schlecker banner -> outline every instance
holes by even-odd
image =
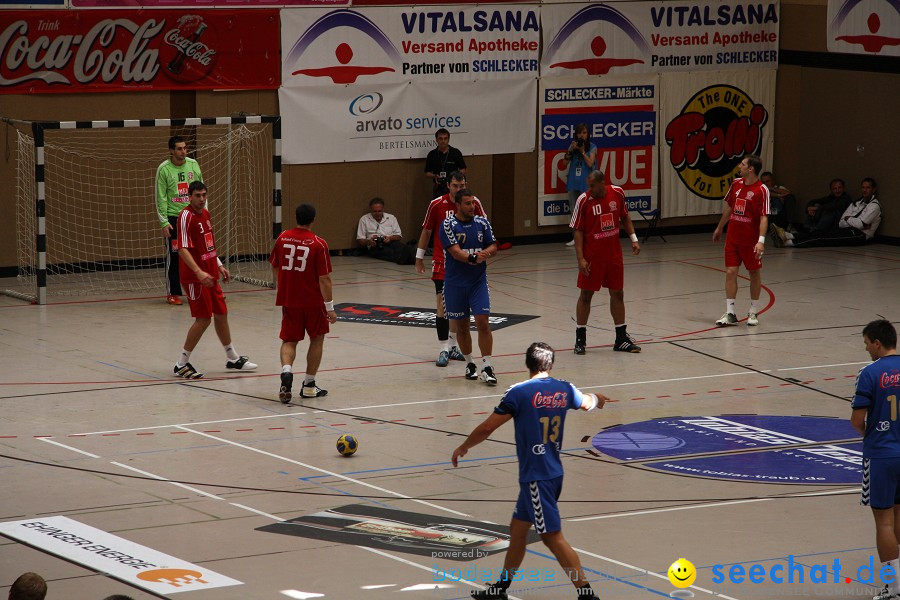
[[[587,168],[575,163],[565,165],[564,156],[573,140],[576,125],[583,123],[587,125],[590,143],[597,147],[596,164],[590,170],[598,169],[604,173],[606,182],[624,188],[629,210],[649,211],[657,207],[657,114],[659,99],[659,75],[548,78],[540,80],[540,150],[538,154],[538,226],[567,224],[572,216],[567,196],[567,179],[570,169]]]
[[[664,91],[660,103],[660,181],[663,217],[670,217],[721,213],[722,200],[737,173],[739,164],[745,154],[757,154],[763,159],[763,170],[770,170],[772,165],[776,70],[702,72],[686,77],[679,73],[661,74],[659,87]]]
[[[827,48],[829,52],[851,53],[881,56],[900,56],[900,4],[895,0],[874,0],[867,2],[856,0],[828,0],[827,18],[828,22],[827,37]]]
[[[0,93],[59,93],[191,89],[246,89],[277,88],[279,83],[278,34],[279,23],[277,9],[239,9],[183,11],[162,10],[4,11],[0,36]]]
[[[451,144],[466,155],[523,152],[534,150],[537,81],[533,79],[515,80],[377,84],[279,88],[279,103],[282,119],[283,158],[284,164],[310,164],[395,159],[424,158],[435,145],[435,130],[446,127],[451,133]],[[328,143],[310,143],[309,140],[328,140]]]
[[[405,82],[494,80],[499,79],[535,79],[538,75],[540,31],[539,7],[535,5],[480,5],[476,7],[464,6],[359,8],[349,9],[286,9],[281,12],[282,58],[282,82],[285,87]]]
[[[599,75],[619,73],[776,68],[778,63],[779,0],[764,2],[737,0],[676,0],[669,2],[614,1],[600,3],[544,4],[541,9],[543,48],[540,76]]]

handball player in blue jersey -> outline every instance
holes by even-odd
[[[510,524],[511,537],[501,578],[484,590],[472,591],[471,596],[477,600],[505,600],[514,574],[524,559],[528,532],[533,525],[544,543],[552,552],[577,589],[579,600],[597,600],[584,574],[578,556],[562,535],[560,514],[557,505],[562,486],[563,470],[559,454],[562,445],[564,425],[567,411],[573,409],[590,410],[603,407],[608,398],[599,394],[583,393],[570,383],[550,376],[554,360],[554,350],[546,343],[536,342],[527,349],[525,362],[530,374],[530,379],[512,386],[507,390],[493,414],[473,430],[464,443],[454,450],[451,463],[457,468],[459,459],[467,454],[468,450],[487,439],[494,430],[513,418],[519,467],[520,494]]]
[[[498,384],[491,362],[493,340],[489,322],[490,302],[486,272],[486,260],[497,253],[497,245],[490,224],[486,218],[476,214],[480,204],[471,190],[464,188],[455,193],[456,212],[447,216],[441,227],[440,236],[445,255],[444,298],[446,317],[455,322],[458,346],[466,361],[465,379],[474,380],[480,378],[472,354],[472,342],[468,319],[472,313],[478,332],[478,342],[482,357],[481,380],[490,385]]]
[[[885,566],[890,566],[894,569],[892,579],[873,600],[900,599],[900,565],[899,557],[900,527],[900,424],[898,420],[898,402],[900,398],[900,357],[896,352],[897,331],[889,321],[878,320],[869,323],[863,330],[864,346],[874,362],[859,370],[852,406],[851,424],[863,437],[863,476],[861,505],[871,507],[876,525],[876,542],[879,558]]]

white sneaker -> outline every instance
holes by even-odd
[[[886,583],[884,587],[875,597],[874,595],[873,600],[892,600],[900,598],[900,594],[896,594],[891,591]]]
[[[749,312],[748,315],[747,323],[745,323],[749,326],[757,326],[759,322],[758,319],[757,313],[753,312]]]
[[[573,240],[571,240],[565,244],[568,247],[573,247],[575,243],[573,238]]]
[[[733,313],[727,312],[714,323],[719,327],[723,327],[727,326],[736,325],[738,321],[736,316]]]
[[[491,366],[484,366],[480,374],[480,379],[489,385],[497,385],[497,379]]]
[[[226,369],[234,369],[248,371],[254,370],[258,368],[258,365],[249,361],[247,356],[240,356],[239,359],[233,361],[229,359],[226,363]]]

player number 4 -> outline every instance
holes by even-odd
[[[280,267],[284,270],[291,270],[304,271],[306,267],[308,254],[309,254],[309,247],[304,245],[298,246],[291,244],[284,244],[284,247],[287,251],[284,257],[287,263]],[[296,266],[294,265],[295,261],[300,263]]]

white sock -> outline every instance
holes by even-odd
[[[440,346],[440,350],[443,351],[449,351],[450,345],[449,340],[439,340]]]
[[[235,351],[233,343],[228,345],[224,347],[228,360],[232,361],[240,359],[240,355]]]
[[[491,361],[491,356],[487,355],[489,356],[483,356],[482,359],[482,367],[490,367],[492,366]]]
[[[586,328],[586,323],[584,324],[576,324],[576,327],[577,329],[582,328]]]
[[[448,337],[447,344],[450,348],[457,347],[458,347],[458,345],[454,334],[452,332],[448,334]]]
[[[794,239],[794,235],[792,233],[788,232],[785,233],[786,240],[792,240]]]
[[[465,354],[464,357],[467,364],[470,363],[474,363],[474,359],[472,355],[473,354]]]
[[[732,314],[736,314],[735,311],[735,299],[726,299],[726,312]]]
[[[180,368],[186,365],[189,361],[190,355],[191,357],[191,352],[183,349],[177,361],[176,362],[176,366]]]
[[[758,300],[753,300],[751,299],[750,303],[750,307],[749,311],[753,313],[758,313]]]
[[[288,373],[292,372],[292,365],[283,365],[281,371],[283,373]]]
[[[890,565],[893,569],[893,581],[888,584],[889,589],[892,593],[897,594],[900,590],[900,568],[900,558],[889,561],[885,561],[884,565]]]
[[[315,375],[305,374],[304,377],[303,385],[306,386],[314,382],[315,380]]]

